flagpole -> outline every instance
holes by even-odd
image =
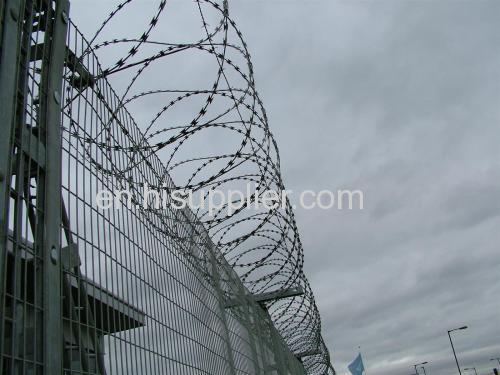
[[[358,349],[359,353],[362,359],[361,347],[359,344]],[[364,366],[364,362],[363,360],[363,364],[365,375],[368,375],[366,369],[365,364]]]

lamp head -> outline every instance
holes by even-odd
[[[464,330],[468,328],[468,326],[463,326],[461,327],[449,330],[448,329],[448,333],[459,330]]]

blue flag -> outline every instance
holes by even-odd
[[[348,366],[349,371],[354,375],[362,375],[363,371],[365,370],[364,367],[362,359],[361,354],[358,354],[358,355],[354,361]]]

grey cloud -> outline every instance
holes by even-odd
[[[497,70],[500,59],[498,14],[499,4],[491,1],[471,2],[335,2],[317,1],[308,4],[293,2],[258,2],[256,13],[269,15],[268,28],[252,29],[252,12],[242,12],[239,18],[253,51],[260,92],[265,100],[273,131],[279,141],[285,178],[290,188],[335,188],[347,186],[364,190],[366,211],[357,213],[341,212],[300,211],[297,215],[306,251],[306,263],[323,317],[323,328],[338,371],[346,374],[346,364],[355,357],[357,345],[362,344],[369,374],[412,372],[412,365],[421,359],[430,361],[429,373],[456,373],[445,329],[468,322],[471,328],[456,339],[465,364],[475,362],[484,371],[491,371],[487,356],[498,352],[499,322],[498,244],[499,240],[498,174],[500,133],[498,129],[500,88]]]

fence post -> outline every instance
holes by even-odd
[[[260,350],[260,357],[262,362],[263,374],[269,374],[271,364],[269,362],[267,354],[266,342],[267,336],[265,332],[265,326],[264,329],[264,333],[261,324],[261,320],[259,316],[259,306],[254,303],[249,306],[251,313],[251,323],[255,330],[258,338],[259,339],[258,343],[258,347]]]
[[[61,122],[62,88],[67,31],[69,19],[69,0],[56,0],[52,26],[52,33],[46,33],[45,43],[50,43],[47,60],[42,62],[42,86],[43,90],[40,103],[40,121],[39,126],[45,136],[46,164],[43,186],[44,191],[43,198],[43,224],[44,228],[43,249],[44,333],[44,362],[46,374],[62,374],[63,338],[61,293],[61,278],[62,274],[61,255],[61,222],[62,218],[61,185],[62,141]]]
[[[286,362],[283,357],[283,348],[280,341],[276,336],[278,334],[274,327],[271,319],[269,319],[269,332],[273,349],[274,356],[276,368],[278,369],[278,374],[283,375],[287,374],[286,367]]]
[[[20,41],[21,37],[20,20],[22,16],[21,0],[5,0],[0,7],[0,15],[1,25],[0,35],[1,39],[0,44],[0,118],[2,135],[0,137],[0,308],[0,369],[3,368],[5,310],[5,284],[5,270],[7,258],[7,243],[11,174],[11,163],[13,148],[14,126],[16,95]]]
[[[249,343],[254,361],[254,365],[255,373],[258,374],[262,373],[259,363],[259,357],[257,351],[257,347],[256,342],[255,333],[252,329],[253,314],[251,309],[251,305],[252,301],[248,297],[245,292],[245,288],[239,288],[243,299],[244,299],[244,304],[243,302],[244,309],[243,311],[246,316],[243,319],[245,327],[248,333],[250,343]]]
[[[217,260],[214,248],[210,246],[209,251],[211,259],[212,265],[212,275],[219,305],[219,311],[221,315],[221,319],[223,326],[224,338],[231,375],[236,375],[236,371],[234,361],[233,353],[231,345],[228,325],[227,323],[225,301],[221,283]]]

